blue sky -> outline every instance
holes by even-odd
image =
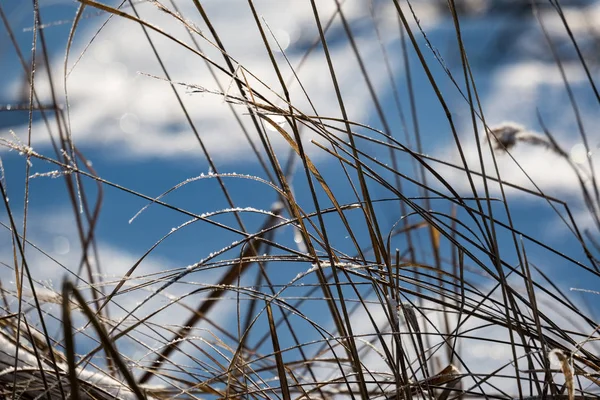
[[[114,17],[88,47],[73,69],[73,65],[106,17],[102,15],[81,20],[67,65],[71,131],[75,142],[103,179],[153,197],[189,178],[209,173],[209,166],[187,124],[167,82],[143,74],[163,75],[138,25]],[[532,18],[515,19],[499,14],[484,15],[487,2],[481,1],[463,21],[464,38],[488,124],[492,127],[507,121],[522,125],[526,131],[540,132],[536,110],[581,169],[581,142],[560,74],[551,59],[537,22]],[[152,244],[189,218],[154,204],[132,223],[129,221],[148,202],[107,186],[97,235],[100,255],[107,275],[121,276]],[[222,95],[191,92],[183,86],[177,88],[220,172],[233,172],[266,178],[239,129]],[[41,177],[31,180],[29,237],[71,269],[77,265],[78,253],[72,213],[63,180]],[[251,72],[274,89],[279,87],[245,2],[233,1],[207,2],[207,9],[231,56],[243,66],[254,89],[276,101],[276,96],[250,77]],[[139,274],[187,267],[240,238],[200,222],[179,231],[160,245],[142,265]],[[537,185],[547,193],[569,201],[578,224],[598,234],[582,205],[577,182],[567,163],[544,148],[522,145],[510,152]],[[546,202],[509,189],[510,209],[517,228],[578,261],[587,262],[573,237]],[[365,2],[349,0],[343,4],[371,79],[396,138],[405,143],[389,80]],[[423,153],[457,164],[460,160],[446,118],[414,54],[410,51],[419,126],[423,135]],[[339,20],[327,37],[350,118],[378,129],[382,128]],[[315,37],[314,19],[305,1],[256,1],[260,15],[282,44],[289,43],[286,52],[294,66]],[[438,49],[460,85],[464,89],[459,57],[455,54],[454,28],[450,20],[429,2],[417,2],[414,9],[431,43]],[[418,35],[419,43],[450,107],[469,165],[478,170],[478,158],[467,105]],[[219,90],[200,58],[157,35],[151,35],[174,81],[199,85],[211,91]],[[341,117],[320,48],[297,73],[321,116]],[[212,177],[191,183],[166,196],[166,202],[198,214],[229,208]],[[410,113],[393,5],[378,0],[375,12],[406,115]],[[570,59],[564,64],[591,140],[592,157],[598,165],[597,105],[578,61]],[[598,290],[588,274],[570,272],[570,263],[528,242],[528,257],[561,282],[564,290],[574,287]],[[19,103],[23,74],[6,33],[0,34],[1,103]],[[354,200],[339,164],[308,141],[326,142],[305,130],[306,149],[338,197],[349,203]],[[228,178],[226,183],[237,206],[268,210],[276,199],[276,193],[255,180]],[[14,213],[22,219],[25,164],[22,156],[2,148],[0,154]],[[60,102],[64,104],[63,71],[65,45],[71,23],[45,28],[54,79],[59,86]],[[17,1],[3,5],[24,54],[29,55],[31,44],[31,10]],[[27,135],[27,111],[0,113],[0,137],[11,140],[10,129],[25,143]],[[147,3],[139,8],[144,18],[186,41],[190,39],[179,23]],[[73,19],[75,3],[58,1],[44,4],[41,10],[44,24]],[[503,179],[529,188],[533,186],[507,154],[496,157]],[[42,120],[38,116],[33,120],[32,147],[39,153],[50,156],[52,152]],[[314,210],[301,166],[297,164],[293,187],[299,203],[309,212]],[[568,9],[574,31],[586,41],[583,15],[598,15],[600,8],[593,2],[584,10]],[[51,279],[56,290],[65,273],[37,254],[39,279]],[[397,202],[386,202],[378,208],[384,233],[401,217]],[[311,267],[307,263],[271,269],[275,282],[284,283]],[[463,195],[469,195],[465,173],[439,166],[439,172]],[[567,47],[564,30],[553,13],[541,13],[554,40]],[[336,221],[331,221],[332,243],[349,253],[353,248]],[[268,132],[282,164],[286,163],[290,149],[276,132]],[[298,85],[293,85],[292,95],[298,108],[312,116],[312,112]],[[390,162],[387,148],[365,142],[364,149],[386,163]],[[2,261],[10,264],[10,236],[6,230],[0,233]],[[38,70],[36,84],[43,99],[49,98],[44,68]],[[189,279],[203,284],[215,281],[220,274],[213,272],[191,274]],[[251,232],[259,228],[264,217],[245,212],[244,221]],[[276,240],[294,248],[294,231],[286,226]],[[191,5],[182,5],[182,14],[205,30]],[[31,174],[56,169],[41,160],[32,160]],[[206,41],[200,41],[203,51],[220,64],[220,55]],[[400,170],[414,177],[409,157],[400,154]],[[160,316],[160,322],[179,323],[186,312]],[[323,18],[329,17],[335,6],[334,2],[318,4]],[[281,53],[275,56],[287,80],[292,78]],[[373,185],[375,197],[390,198],[391,192]],[[236,314],[232,308],[215,316],[224,320]],[[500,243],[511,247],[511,237],[504,231]],[[220,75],[220,83],[228,91],[232,80]],[[360,227],[360,217],[355,210],[348,217]],[[235,225],[230,214],[214,219]],[[449,213],[448,206],[432,202],[438,211]],[[486,171],[493,167],[491,155],[485,154]],[[419,195],[414,186],[407,185],[408,195]],[[499,55],[493,48],[510,40]],[[93,194],[95,184],[87,180],[84,184]],[[135,292],[132,304],[147,295]],[[245,126],[251,128],[248,115],[242,115]],[[430,181],[431,185],[442,190],[442,185]],[[3,210],[0,219],[6,223],[7,217]],[[496,186],[491,195],[500,196]]]

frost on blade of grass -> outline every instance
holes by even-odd
[[[73,171],[71,170],[66,170],[62,171],[56,170],[55,170],[43,173],[35,173],[31,175],[30,174],[30,179],[45,177],[49,177],[53,179],[59,178],[59,177],[73,173]]]
[[[199,215],[199,219],[204,219],[218,215],[224,214],[235,213],[255,213],[264,215],[271,216],[285,220],[280,214],[265,210],[258,209],[253,207],[235,207],[233,208],[228,208],[220,210],[209,212],[205,212]]]
[[[313,264],[313,266],[307,270],[303,272],[298,273],[291,281],[291,283],[294,283],[299,280],[313,273],[319,268],[317,265]]]
[[[34,158],[39,156],[33,149],[32,147],[25,144],[21,142],[19,138],[13,130],[9,131],[14,140],[12,141],[4,138],[0,138],[0,145],[8,148],[12,150],[18,151],[19,155],[26,157],[26,161],[30,167],[32,166],[31,162],[31,158]]]
[[[235,207],[233,208],[228,208],[220,210],[209,212],[202,213],[200,216],[202,218],[207,218],[218,215],[223,214],[242,212],[243,213],[247,212],[248,213],[255,213],[264,215],[271,216],[283,219],[278,213],[274,213],[270,211],[259,209],[252,207]]]
[[[190,183],[205,179],[216,178],[235,178],[253,180],[266,185],[273,189],[281,195],[283,194],[279,188],[272,183],[256,176],[236,173],[221,173],[217,174],[211,171],[206,175],[203,173],[195,177],[189,178],[172,187],[155,198],[149,203],[140,209],[128,222],[130,224],[142,213],[153,204],[172,192]]]
[[[1,156],[0,158],[0,184],[2,184],[6,189],[6,179],[4,167],[3,162]]]
[[[596,295],[600,295],[600,291],[596,290],[580,288],[570,288],[571,291],[576,291],[580,292],[596,294]]]
[[[262,108],[273,110],[274,109],[266,104],[250,102],[244,98],[236,96],[230,94],[230,88],[225,93],[219,90],[209,89],[200,85],[190,83],[171,81],[165,78],[162,78],[148,73],[140,72],[138,74],[167,82],[173,85],[178,85],[187,88],[190,93],[211,94],[223,99],[223,101],[234,105],[259,106]],[[236,79],[232,78],[232,83]],[[243,87],[246,91],[247,87]],[[248,90],[246,93],[250,93]]]

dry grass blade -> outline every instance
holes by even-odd
[[[129,369],[123,361],[119,353],[115,348],[114,344],[110,337],[87,304],[85,300],[78,290],[70,283],[70,282],[66,281],[63,285],[63,310],[64,314],[63,321],[65,324],[65,336],[68,362],[69,364],[69,377],[72,384],[71,391],[76,390],[76,394],[70,394],[73,396],[79,396],[79,391],[77,391],[77,385],[78,379],[74,359],[75,355],[74,350],[72,333],[72,329],[70,321],[70,311],[69,298],[71,294],[79,304],[82,309],[84,314],[89,318],[97,333],[102,343],[104,348],[111,356],[120,372],[124,377],[128,385],[129,390],[131,390],[138,400],[146,400],[147,397],[135,380]]]
[[[568,400],[574,400],[575,396],[575,387],[573,371],[572,371],[569,360],[563,351],[559,349],[553,349],[549,355],[550,358],[554,357],[557,359],[564,377],[567,390]]]
[[[272,309],[270,303],[266,303],[266,308],[271,335],[273,347],[274,355],[276,360],[277,370],[279,378],[282,395],[284,400],[290,400],[291,398],[288,385],[286,367],[283,361],[281,350],[277,333],[275,326]]]

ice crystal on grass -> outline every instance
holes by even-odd
[[[0,158],[0,183],[5,187],[6,187],[5,174],[4,166],[2,160],[1,156]]]
[[[43,177],[49,177],[53,179],[59,178],[59,177],[73,173],[73,172],[70,168],[69,170],[59,171],[60,170],[55,170],[43,173],[35,173],[31,175],[30,174],[30,179],[38,178]]]
[[[217,174],[209,170],[207,174],[202,173],[199,175],[185,180],[172,187],[155,198],[139,210],[129,221],[129,225],[142,213],[153,204],[159,202],[164,197],[170,193],[190,183],[205,179],[218,178],[236,178],[252,180],[266,185],[274,189],[275,191],[280,192],[280,189],[272,183],[261,178],[252,175],[240,174],[234,172],[232,173],[221,173]],[[208,213],[202,213],[199,218],[204,218],[208,216]]]

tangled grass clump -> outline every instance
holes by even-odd
[[[519,3],[491,0],[480,2],[450,0],[442,6],[420,1],[296,1],[280,18],[301,18],[297,43],[288,46],[261,13],[277,6],[251,0],[218,9],[246,20],[223,20],[202,2],[124,1],[117,5],[89,0],[79,0],[66,43],[62,72],[55,76],[46,35],[60,23],[43,24],[41,4],[34,0],[31,62],[23,54],[4,4],[0,4],[0,16],[25,74],[23,102],[4,107],[2,115],[29,110],[27,124],[2,133],[0,145],[21,155],[3,166],[0,186],[3,205],[2,286],[3,303],[0,318],[0,390],[3,398],[144,399],[199,398],[366,399],[590,399],[600,397],[598,293],[567,290],[574,275],[597,291],[599,280],[600,197],[593,148],[573,86],[565,73],[565,64],[579,67],[593,102],[600,103],[589,61],[559,1]],[[537,110],[538,130],[513,123],[491,124],[467,50],[465,21],[493,17],[507,8],[538,22],[575,116],[569,127],[579,135],[558,137]],[[90,68],[85,59],[112,24],[141,30],[153,64],[130,81],[111,74],[117,89],[93,111],[97,82],[76,80]],[[39,193],[30,188],[49,179],[70,204],[78,245],[66,263],[33,240],[30,201]],[[91,163],[85,155],[103,144],[100,135],[114,141],[122,154],[180,152],[178,162],[199,155],[209,171],[164,188],[157,173],[138,176],[127,159],[117,174]],[[520,149],[557,158],[549,173],[567,170],[574,182],[563,200],[534,179],[517,154]],[[141,237],[125,233],[132,255],[119,264],[112,249],[103,244],[107,224],[121,238],[122,215],[141,200],[145,203],[129,224],[151,214],[154,222]],[[120,97],[144,102],[144,93],[129,93],[131,81],[160,86],[162,105],[146,113],[149,123],[133,115],[134,104],[121,109]],[[426,32],[433,24],[428,18],[444,21],[454,34],[450,48],[458,66],[446,62]],[[545,234],[529,213],[532,208],[550,218],[560,240]],[[24,172],[23,210],[18,208],[18,189],[9,188],[11,171]],[[566,147],[576,140],[585,150],[585,162],[574,161]],[[44,281],[55,267],[64,274],[61,291]],[[91,111],[104,113],[114,109],[122,116],[95,123]],[[87,39],[79,25],[102,17]],[[133,202],[116,206],[107,201],[115,192]],[[171,247],[183,258],[166,261],[160,252]],[[427,133],[439,112],[443,133]],[[504,176],[504,164],[516,165],[522,175]],[[431,150],[448,143],[452,154],[445,158]],[[79,36],[86,38],[78,58],[73,55]],[[171,229],[164,230],[162,212],[169,211]],[[237,173],[226,170],[229,161],[246,170]],[[130,44],[129,30],[114,45]],[[555,45],[557,25],[566,44]],[[236,160],[222,161],[215,147]],[[180,50],[203,68],[179,58]],[[560,22],[548,33],[546,19]],[[183,80],[192,68],[196,82]],[[257,42],[262,55],[252,59]],[[426,109],[418,96],[429,96]],[[99,51],[93,63],[107,56]]]

